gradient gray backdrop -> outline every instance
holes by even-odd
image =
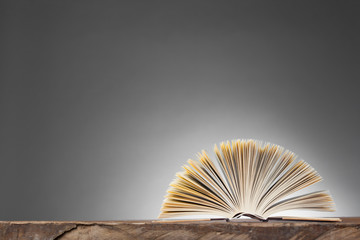
[[[325,180],[312,189],[328,189],[334,197],[338,211],[330,216],[360,216],[359,134],[360,110],[359,81],[360,1],[69,1],[33,1],[1,0],[0,5],[0,185],[0,220],[103,220],[156,218],[169,183],[187,160],[203,149],[211,152],[214,144],[226,139],[251,138],[273,142],[292,150],[314,167]]]

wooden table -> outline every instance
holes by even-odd
[[[338,239],[342,240],[353,239],[360,239],[360,218],[351,218],[342,218],[343,222],[317,222],[295,221],[279,221],[273,220],[266,222],[260,222],[252,220],[246,220],[239,222],[211,221],[175,222],[156,222],[148,220],[144,221],[88,221],[84,222],[76,221],[0,221],[0,239],[73,239],[169,239],[173,240],[180,239],[202,239],[206,240],[213,239],[290,239],[312,239],[325,240]]]

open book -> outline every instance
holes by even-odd
[[[188,159],[188,165],[183,166],[184,171],[176,174],[176,178],[171,183],[164,200],[159,218],[171,218],[192,215],[214,215],[232,219],[244,216],[265,220],[271,215],[282,211],[296,209],[304,209],[322,211],[334,211],[334,203],[332,197],[325,191],[314,192],[307,194],[289,198],[285,197],[297,191],[322,180],[318,173],[308,164],[302,160],[297,162],[295,153],[273,144],[264,144],[258,141],[250,140],[236,140],[220,144],[220,149],[215,145],[214,150],[217,157],[217,162],[212,161],[204,150],[198,154],[199,161]],[[299,218],[285,217],[282,219],[293,220],[341,221],[337,218]]]

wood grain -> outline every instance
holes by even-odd
[[[360,239],[360,218],[342,218],[343,222],[317,222],[295,221],[278,221],[274,220],[267,222],[259,222],[251,220],[236,222],[214,221],[172,222],[134,221],[101,221],[97,222],[53,221],[0,221],[0,239],[22,239],[26,240],[31,239],[60,239],[64,240],[71,239],[148,239],[169,239],[173,240],[182,239],[255,239],[289,239],[293,240],[298,239],[314,239],[325,240],[340,239],[344,240],[353,239]]]

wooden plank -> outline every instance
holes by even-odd
[[[331,239],[340,239],[344,240],[353,239],[360,239],[360,218],[342,218],[342,222],[319,222],[297,221],[285,221],[271,220],[267,222],[260,222],[252,220],[246,220],[238,222],[214,221],[170,222],[146,221],[88,221],[84,222],[70,221],[0,221],[0,239],[21,239],[25,240],[32,239],[60,239],[64,240],[71,239],[157,239],[169,239],[173,240],[182,239],[272,239],[316,239],[320,240]]]

